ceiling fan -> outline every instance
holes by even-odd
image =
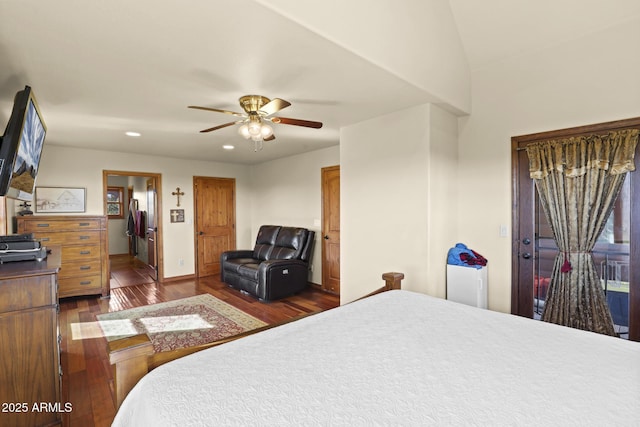
[[[231,111],[207,107],[197,106],[189,106],[188,108],[217,112],[232,115],[241,119],[199,131],[202,133],[210,132],[237,124],[241,125],[238,130],[241,135],[247,139],[253,140],[255,144],[255,151],[262,149],[262,142],[274,140],[273,128],[264,122],[269,122],[277,124],[283,124],[314,128],[321,128],[323,124],[320,122],[305,120],[282,117],[272,115],[291,105],[289,102],[279,98],[270,99],[260,95],[245,95],[238,100],[245,113],[240,113]]]

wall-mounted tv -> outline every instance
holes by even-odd
[[[46,127],[31,87],[27,86],[16,94],[13,109],[0,143],[0,195],[22,200],[30,201],[33,197],[39,164],[46,133]]]

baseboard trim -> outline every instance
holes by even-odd
[[[163,278],[159,279],[160,284],[161,283],[166,283],[179,281],[188,280],[192,280],[196,278],[195,274],[189,274],[191,275],[175,276],[167,278]]]

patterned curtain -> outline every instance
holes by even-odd
[[[555,259],[549,288],[542,317],[544,321],[609,335],[615,335],[613,324],[601,283],[593,261],[591,252],[611,213],[627,172],[635,170],[634,155],[639,133],[638,128],[610,132],[605,135],[594,135],[536,142],[526,147],[530,165],[530,176],[535,182],[543,209],[552,230],[559,252]]]

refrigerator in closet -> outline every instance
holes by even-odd
[[[453,301],[480,308],[487,309],[487,266],[480,268],[470,267],[447,264],[447,299]]]

